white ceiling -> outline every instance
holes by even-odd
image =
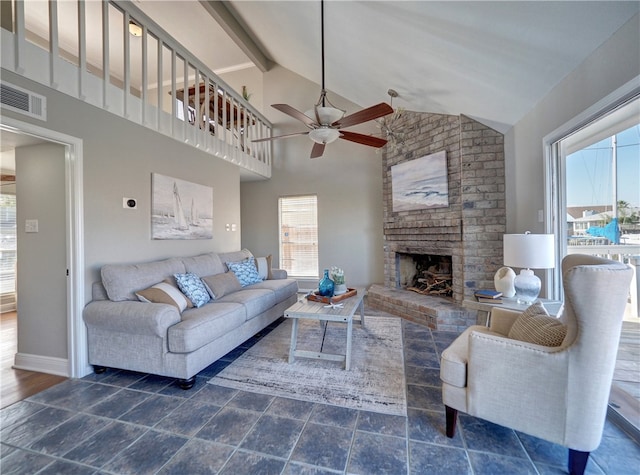
[[[327,0],[325,4],[326,89],[364,107],[389,99],[386,91],[392,87],[401,95],[393,104],[415,111],[468,115],[504,132],[524,116],[559,82],[639,11],[640,2],[594,1],[585,2],[509,1],[490,2],[474,1],[343,1]],[[254,1],[232,0],[224,4],[265,56],[274,62],[316,83],[321,83],[320,26],[320,1]],[[216,72],[246,68],[250,58],[231,39],[198,1],[135,0],[134,4]]]

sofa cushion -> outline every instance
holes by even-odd
[[[560,346],[565,338],[567,332],[567,328],[561,321],[554,317],[549,316],[546,310],[540,302],[536,302],[525,310],[516,320],[509,331],[508,338],[550,347]]]
[[[298,292],[298,284],[296,280],[292,279],[283,279],[279,280],[265,280],[247,287],[244,289],[267,289],[273,291],[275,294],[276,303],[279,303],[287,299]]]
[[[223,297],[223,296],[242,289],[242,286],[233,272],[224,273],[208,276],[206,276],[201,279],[203,282],[212,299],[218,299]]]
[[[266,289],[255,289],[243,288],[242,290],[228,295],[226,295],[215,302],[233,302],[242,304],[245,308],[247,321],[276,305],[275,293],[273,291]]]
[[[235,274],[243,287],[256,283],[261,282],[262,280],[259,275],[256,267],[254,258],[251,257],[239,262],[228,262],[226,263],[231,272]]]
[[[226,269],[218,254],[216,253],[209,253],[191,257],[182,258],[186,272],[193,273],[201,277],[224,273]]]
[[[174,274],[178,287],[192,302],[194,306],[198,308],[210,301],[209,293],[201,280],[196,274],[190,273],[184,273],[182,274]]]
[[[250,257],[253,257],[253,255],[248,249],[244,249],[239,251],[223,253],[219,253],[219,259],[223,262],[225,267],[225,271],[230,270],[226,264],[228,262],[239,262],[244,260]]]
[[[150,303],[162,303],[175,306],[179,312],[183,312],[187,308],[193,307],[192,302],[181,292],[177,286],[171,284],[168,279],[146,289],[136,292],[138,299],[143,302]]]
[[[228,303],[210,302],[202,307],[189,309],[183,312],[181,321],[168,329],[168,343],[169,351],[177,353],[186,353],[194,351],[225,335],[244,324],[246,320],[245,308],[241,305],[236,303]]]
[[[182,273],[186,271],[181,259],[171,258],[169,259],[137,264],[107,264],[102,267],[101,272],[102,281],[110,300],[115,301],[138,301],[135,292],[149,287],[176,273]]]

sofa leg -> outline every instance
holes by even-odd
[[[95,365],[93,365],[93,369],[95,374],[101,374],[105,372],[106,372],[107,368],[103,366]]]
[[[454,438],[455,434],[457,419],[457,410],[445,405],[446,417],[446,436],[449,438]]]
[[[590,452],[584,452],[576,450],[570,449],[569,448],[568,466],[570,475],[583,475],[585,471],[589,456]]]
[[[191,389],[194,385],[197,377],[193,376],[191,378],[178,380],[179,387],[184,390],[188,390]]]

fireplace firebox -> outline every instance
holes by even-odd
[[[396,253],[396,287],[412,291],[421,294],[452,298],[453,294],[452,257],[450,256],[426,254],[418,254]]]

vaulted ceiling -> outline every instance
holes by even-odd
[[[639,2],[595,1],[506,1],[502,2],[464,1],[329,1],[325,1],[325,48],[327,89],[365,107],[388,99],[387,90],[393,87],[399,94],[393,105],[416,111],[468,115],[504,132],[531,110],[550,90],[630,19],[638,23]],[[213,70],[222,72],[257,64],[263,71],[276,63],[316,83],[321,83],[321,44],[320,1],[167,1],[137,0],[133,3],[193,52]]]

